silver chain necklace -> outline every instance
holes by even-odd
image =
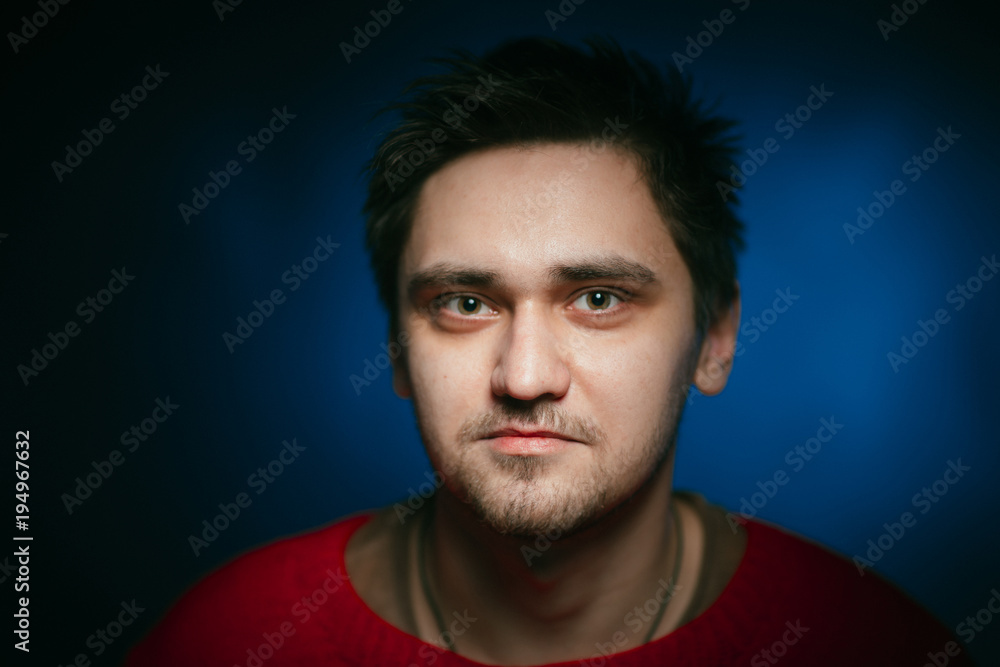
[[[454,638],[447,630],[439,607],[432,593],[427,572],[425,553],[427,549],[429,530],[432,522],[434,506],[432,502],[427,508],[425,517],[421,527],[417,554],[419,575],[424,595],[437,624],[441,638],[448,650],[454,652]],[[675,505],[671,502],[670,511],[675,531],[675,547],[674,562],[671,577],[668,581],[670,586],[666,601],[662,602],[643,641],[644,645],[651,641],[662,620],[667,606],[672,599],[677,586],[677,579],[679,575],[683,550],[683,535]]]

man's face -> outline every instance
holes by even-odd
[[[692,280],[645,183],[630,158],[612,149],[598,153],[571,144],[545,144],[528,148],[497,148],[465,156],[446,165],[425,182],[400,269],[400,323],[410,337],[408,353],[393,376],[397,394],[413,397],[418,424],[433,466],[445,474],[447,488],[501,533],[521,536],[557,531],[563,536],[585,527],[630,497],[659,469],[669,453],[690,381],[701,358],[695,332]]]

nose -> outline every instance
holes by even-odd
[[[515,313],[501,343],[499,356],[491,377],[491,386],[495,396],[507,396],[524,401],[529,401],[548,395],[559,398],[565,395],[570,386],[570,371],[565,358],[566,347],[561,344],[548,314],[540,308],[524,307]]]

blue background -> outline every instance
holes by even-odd
[[[544,13],[559,2],[410,2],[348,65],[338,46],[386,3],[242,3],[220,20],[211,3],[69,3],[16,54],[8,49],[4,119],[5,214],[0,237],[0,282],[4,315],[3,434],[32,430],[32,651],[30,664],[62,664],[85,652],[98,664],[115,664],[183,591],[210,570],[255,545],[400,499],[423,481],[427,465],[408,403],[395,398],[386,370],[358,392],[349,381],[381,354],[386,327],[363,250],[362,167],[391,118],[371,118],[414,77],[434,70],[423,61],[456,46],[479,52],[510,36],[541,35],[577,42],[590,33],[604,33],[664,65],[727,7],[737,16],[684,70],[694,76],[696,90],[740,122],[745,149],[775,137],[780,147],[748,180],[740,209],[749,245],[740,260],[744,323],[761,316],[784,288],[800,298],[765,331],[740,336],[744,347],[723,395],[691,399],[681,428],[676,483],[734,510],[780,469],[791,478],[757,514],[853,557],[909,510],[918,520],[874,566],[953,627],[983,607],[1000,581],[1000,538],[990,517],[997,508],[997,334],[1000,279],[989,282],[958,312],[945,296],[1000,250],[995,200],[997,79],[996,14],[985,2],[928,2],[885,40],[875,22],[891,15],[889,2],[844,2],[826,7],[790,2],[649,3],[589,0],[552,29]],[[58,182],[50,165],[110,112],[109,103],[158,64],[170,75],[71,173]],[[209,546],[194,556],[187,537],[248,487],[247,476],[273,459],[292,437],[307,449]],[[150,415],[155,399],[168,397],[181,407],[70,515],[61,497],[118,448],[120,434]],[[230,159],[241,160],[243,171],[187,226],[177,208]],[[71,319],[81,323],[82,332],[25,387],[16,369]],[[276,287],[288,298],[232,355],[221,337]],[[115,618],[120,601],[134,599],[147,610],[102,656],[95,657],[86,637]],[[106,286],[111,270],[124,267],[137,278],[91,323],[82,325],[76,304]],[[285,105],[297,118],[250,164],[236,147]],[[941,307],[951,318],[897,373],[886,358]],[[907,190],[852,244],[844,230],[896,178]],[[280,277],[328,236],[341,247],[292,293]],[[924,515],[911,500],[958,459],[972,468]],[[961,135],[915,183],[902,165],[932,144],[940,126]],[[796,472],[784,456],[816,434],[822,417],[845,426]],[[834,93],[789,139],[774,124],[805,102],[813,85]],[[968,647],[985,664],[1000,656],[1000,619],[993,620]],[[37,6],[22,1],[7,10],[2,26],[11,31]]]

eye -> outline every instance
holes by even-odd
[[[574,302],[574,307],[584,310],[597,311],[608,310],[617,305],[622,303],[623,299],[617,295],[607,290],[593,290],[580,295]]]
[[[487,314],[491,309],[480,299],[465,295],[458,295],[456,296],[446,296],[441,298],[439,303],[448,310],[461,316],[471,316]]]

